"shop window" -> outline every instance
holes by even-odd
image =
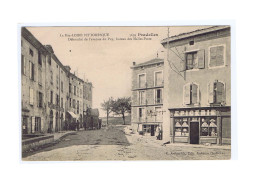
[[[155,72],[155,86],[163,86],[163,72],[161,71],[157,72]]]
[[[142,75],[138,75],[139,79],[139,88],[145,88],[146,86],[146,75],[144,74],[140,74]]]
[[[209,67],[217,67],[224,66],[225,64],[225,46],[223,45],[219,45],[221,46],[214,46],[209,48]]]
[[[144,91],[139,91],[139,105],[145,105],[146,103],[146,92]]]
[[[201,119],[201,131],[200,135],[203,136],[217,137],[217,127],[216,123],[217,125],[216,119],[217,121],[216,117],[206,117]]]
[[[161,89],[156,89],[155,92],[155,103],[158,104],[162,104],[163,102],[163,90]]]
[[[174,125],[176,126],[174,126],[175,132],[175,136],[185,136],[183,137],[189,136],[189,130],[188,119],[186,118],[181,118],[179,119],[175,119]]]
[[[199,85],[198,85],[194,83],[186,83],[188,84],[184,85],[183,90],[183,103],[186,105],[195,105],[199,104]]]
[[[208,84],[208,100],[209,104],[218,104],[225,105],[226,100],[225,87],[224,83],[220,82],[216,80],[215,82],[211,83]]]

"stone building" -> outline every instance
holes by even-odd
[[[155,136],[155,131],[158,126],[162,128],[163,110],[162,111],[163,105],[163,99],[164,81],[163,76],[164,60],[162,59],[156,58],[149,61],[139,64],[133,63],[132,70],[132,95],[131,118],[131,123],[132,129],[137,131],[151,134],[151,136]]]
[[[231,144],[231,63],[230,48],[231,39],[229,26],[215,26],[170,37],[161,41],[161,44],[166,48],[164,63],[165,63],[164,70],[164,110],[163,137],[165,141],[195,144],[211,143],[212,144]]]
[[[84,105],[92,106],[92,92],[91,88],[86,87],[88,84],[92,86],[93,83],[85,82],[73,73],[72,74],[70,66],[64,66],[55,54],[53,48],[49,45],[42,45],[26,28],[22,28],[21,39],[21,81],[22,89],[21,87],[22,113],[22,132],[23,134],[55,132],[66,129],[74,129],[83,127],[83,119]],[[84,94],[88,94],[89,99],[84,100]]]
[[[26,29],[22,27],[21,46],[21,97],[22,119],[22,133],[24,134],[39,133],[47,131],[47,127],[44,125],[46,120],[46,113],[45,94],[47,93],[46,86],[46,76],[45,72],[46,66],[46,57],[47,51],[45,47]]]

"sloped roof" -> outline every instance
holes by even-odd
[[[132,66],[131,68],[133,68],[143,66],[151,65],[155,64],[164,63],[164,59],[156,58],[153,59],[148,61],[138,64]]]
[[[211,32],[224,29],[230,28],[230,26],[212,26],[214,27],[203,28],[205,29],[200,29],[184,33],[179,34],[174,36],[172,36],[168,38],[163,39],[161,42],[161,44],[166,44],[168,42],[174,41],[190,37],[202,34]]]

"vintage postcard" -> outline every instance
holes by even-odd
[[[21,103],[21,143],[22,161],[101,161],[116,160],[120,161],[149,160],[226,160],[231,159],[231,26],[213,26],[206,26],[40,26],[21,26],[20,33],[21,41],[20,45]]]

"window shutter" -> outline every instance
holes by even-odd
[[[220,66],[224,65],[224,46],[218,46],[216,52],[216,66]]]
[[[36,95],[37,103],[37,107],[39,107],[39,91],[37,91]]]
[[[217,48],[215,47],[211,47],[210,50],[210,66],[216,66],[217,62],[216,60],[217,52]]]
[[[201,69],[205,68],[205,50],[199,50],[197,54],[198,58],[198,68]]]
[[[210,103],[214,103],[214,83],[209,83],[208,86],[208,102]]]
[[[32,117],[31,130],[33,134],[35,131],[35,117]]]
[[[197,102],[198,104],[197,99],[198,101],[197,95],[198,97],[197,89],[198,91],[198,86],[196,84],[192,84],[192,103],[196,104]]]
[[[190,104],[190,97],[191,93],[190,95],[190,89],[191,85],[189,83],[185,85],[184,86],[184,93],[183,91],[184,95],[184,104]]]
[[[220,82],[216,82],[216,101],[217,103],[221,103],[223,100],[224,88],[224,84]]]

